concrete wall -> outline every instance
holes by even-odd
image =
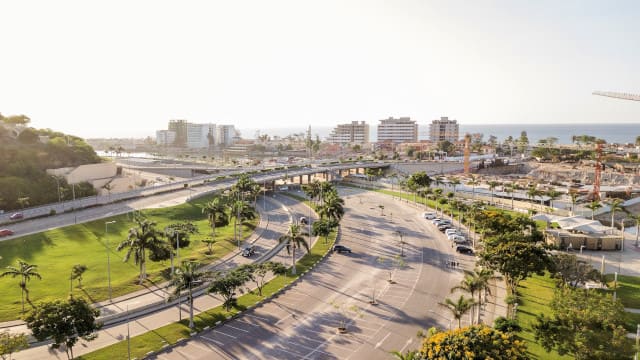
[[[76,184],[87,181],[89,182],[96,179],[108,178],[116,176],[117,171],[117,167],[115,163],[111,162],[107,162],[105,163],[82,165],[76,168],[66,175],[66,179],[69,184]]]

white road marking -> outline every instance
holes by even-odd
[[[206,336],[202,335],[201,334],[201,338],[219,345],[220,346],[224,346],[225,344],[221,342]]]
[[[247,330],[232,326],[233,325],[225,324],[225,326],[233,329],[247,333],[249,333],[249,331]]]
[[[218,333],[222,335],[224,335],[231,338],[236,339],[236,336],[235,336],[228,334],[225,333],[221,331],[217,330],[214,329],[213,332]]]
[[[376,349],[380,347],[385,340],[391,335],[391,332],[390,332],[377,343],[376,344],[374,348]]]

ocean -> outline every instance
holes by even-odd
[[[617,143],[622,144],[635,143],[636,136],[640,136],[640,124],[619,123],[607,124],[489,124],[468,124],[460,123],[460,137],[467,133],[483,133],[485,142],[492,135],[496,136],[499,142],[503,141],[509,136],[519,138],[522,131],[526,131],[530,144],[536,144],[539,140],[551,137],[558,138],[558,144],[571,144],[572,136],[588,135],[603,139],[610,143]],[[290,128],[240,129],[243,138],[254,138],[257,131],[261,134],[284,137],[291,134],[300,133],[306,134],[307,127],[292,127]],[[333,127],[320,126],[316,127],[311,126],[311,132],[314,140],[317,134],[322,141],[329,135]],[[419,140],[428,139],[429,133],[428,124],[419,124]],[[373,142],[377,137],[377,130],[375,125],[370,124],[371,131],[370,138]]]

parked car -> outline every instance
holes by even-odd
[[[457,244],[463,244],[467,243],[467,239],[463,236],[458,235],[454,236],[452,236],[454,237],[450,240]]]
[[[335,245],[333,248],[333,252],[343,253],[344,252],[350,253],[352,252],[351,249],[345,246],[341,245]]]
[[[300,217],[300,224],[304,225],[308,225],[308,221],[306,217]]]
[[[7,229],[1,229],[0,232],[0,237],[13,235],[15,233],[11,230]]]
[[[435,213],[429,212],[424,212],[423,214],[423,218],[428,220],[432,220],[436,218],[436,217]]]
[[[452,241],[457,237],[463,237],[463,238],[465,237],[461,234],[454,232],[455,233],[451,233],[447,234],[447,239]]]
[[[23,219],[24,217],[23,213],[19,212],[17,213],[15,213],[10,216],[10,219],[13,220]]]
[[[255,246],[253,245],[247,245],[242,248],[242,256],[247,257],[249,257],[255,254]]]
[[[450,229],[446,229],[445,231],[445,235],[449,236],[451,234],[457,234],[461,235],[459,231],[457,229],[451,228]]]
[[[452,226],[453,225],[444,223],[437,226],[438,230],[441,230],[439,231],[443,232],[448,229],[452,228]]]
[[[456,247],[456,252],[463,254],[472,254],[474,253],[472,248],[471,248],[467,246],[463,246],[461,245]]]

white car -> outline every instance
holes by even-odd
[[[436,218],[436,217],[435,213],[429,212],[424,212],[423,214],[423,218],[428,220],[432,220]]]
[[[456,229],[448,229],[444,231],[446,232],[445,233],[447,236],[453,233],[458,233],[458,230]]]

